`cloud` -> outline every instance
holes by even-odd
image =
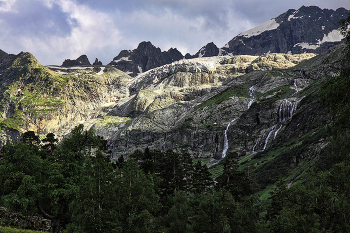
[[[129,44],[124,47],[126,49],[134,49],[140,41],[151,41],[155,46],[159,47],[163,50],[167,50],[171,47],[176,47],[184,54],[188,52],[192,54],[196,53],[201,47],[210,42],[214,42],[217,46],[221,47],[236,35],[245,30],[249,29],[253,25],[246,18],[242,18],[240,13],[231,8],[230,0],[209,1],[211,0],[195,0],[191,1],[179,0],[181,1],[149,0],[149,5],[144,8],[137,7],[130,12],[116,9],[114,13],[114,21],[119,23],[117,25],[123,33],[124,37],[128,39]]]
[[[12,7],[15,4],[16,0],[0,0],[0,12],[9,12],[13,10]]]
[[[335,9],[341,6],[350,9],[350,2],[346,0],[334,0],[330,1],[316,0],[287,0],[283,1],[275,0],[170,0],[135,0],[131,1],[119,0],[13,0],[0,0],[0,27],[2,31],[0,38],[1,49],[7,52],[16,53],[23,51],[32,52],[42,64],[61,64],[65,58],[74,59],[83,54],[87,54],[91,62],[96,56],[106,64],[123,49],[134,49],[142,41],[150,41],[156,46],[166,51],[171,47],[176,47],[184,54],[188,52],[195,54],[201,47],[210,42],[214,42],[217,46],[221,47],[235,36],[244,31],[275,17],[291,8],[297,9],[304,5],[317,5],[323,8]]]
[[[112,46],[117,43],[121,38],[120,33],[109,16],[105,13],[96,11],[85,5],[80,5],[71,0],[59,0],[55,1],[47,0],[38,0],[36,1],[22,0],[20,4],[15,5],[15,11],[6,15],[6,22],[0,22],[0,27],[5,28],[7,40],[4,35],[0,37],[3,45],[6,47],[2,49],[9,52],[18,53],[18,50],[29,51],[35,55],[43,64],[61,64],[65,58],[76,58],[82,54],[85,54],[95,50],[100,50],[104,47]],[[15,47],[17,51],[13,51]]]

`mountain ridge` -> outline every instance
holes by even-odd
[[[338,8],[337,10],[323,9],[316,6],[302,6],[297,10],[291,9],[264,23],[239,34],[232,39],[224,46],[220,48],[211,42],[202,47],[198,52],[193,55],[187,54],[183,56],[176,48],[172,49],[175,53],[168,58],[169,51],[161,51],[149,42],[141,42],[136,50],[123,50],[109,64],[129,74],[134,77],[141,73],[153,68],[183,59],[229,55],[262,55],[268,53],[287,53],[298,54],[306,52],[309,53],[323,53],[331,47],[339,43],[343,38],[338,30],[339,26],[338,23],[340,19],[345,18],[348,11],[344,8]],[[152,62],[148,60],[157,60]],[[150,50],[155,51],[149,53]]]

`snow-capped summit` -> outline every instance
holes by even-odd
[[[227,54],[242,55],[240,54],[253,55],[262,55],[270,52],[285,53],[291,53],[295,54],[307,52],[316,53],[322,53],[339,42],[344,38],[338,30],[339,26],[338,22],[341,19],[346,18],[348,10],[344,8],[340,8],[336,10],[322,9],[316,6],[303,6],[297,10],[291,9],[281,15],[251,29],[241,33],[228,42],[221,50],[223,55]]]

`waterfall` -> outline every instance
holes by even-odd
[[[292,102],[286,99],[284,99],[280,105],[279,110],[279,119],[278,123],[271,127],[267,137],[266,136],[265,143],[263,149],[264,150],[266,149],[267,145],[272,134],[274,131],[274,136],[272,140],[274,140],[282,127],[282,123],[292,117],[293,114],[296,109],[297,105],[297,102],[292,103]],[[276,127],[278,126],[279,123],[280,125],[280,126],[276,131]]]
[[[275,129],[276,127],[276,125],[272,126],[271,130],[268,135],[266,139],[265,138],[265,143],[263,149],[264,150],[265,150],[268,143],[268,141],[271,135]]]
[[[297,106],[297,102],[295,102],[293,103],[286,99],[284,99],[280,105],[279,110],[279,122],[283,122],[291,117],[292,117],[293,114]]]
[[[237,119],[235,117],[234,119],[230,121],[225,130],[224,135],[224,146],[222,154],[222,158],[224,158],[226,155],[226,153],[228,149],[228,145],[227,132],[231,123]]]
[[[249,90],[249,95],[251,99],[249,103],[248,104],[248,109],[249,109],[254,101],[255,97],[254,99],[254,86],[256,85],[254,85],[250,87]]]
[[[252,152],[255,152],[255,148],[257,145],[259,141],[259,139],[258,139],[253,147]]]
[[[279,128],[275,131],[274,138],[275,139],[279,131],[282,127],[282,123]]]
[[[297,91],[299,91],[296,83],[296,79],[294,79],[294,85],[296,92],[294,94],[299,92]]]

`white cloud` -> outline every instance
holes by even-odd
[[[41,54],[40,58],[40,62],[47,64],[47,62],[54,62],[59,65],[65,58],[75,59],[83,54],[87,54],[95,50],[99,50],[105,47],[115,45],[121,39],[121,35],[115,26],[111,18],[106,14],[95,11],[84,5],[79,5],[70,0],[59,0],[55,2],[63,12],[67,13],[68,17],[67,20],[70,22],[71,30],[69,34],[65,36],[49,35],[43,38],[31,37],[22,38],[21,42],[26,50],[36,54]],[[46,7],[52,7],[52,1],[45,1]],[[53,22],[48,22],[51,27],[55,26]],[[53,60],[52,56],[58,57]]]
[[[0,0],[0,12],[9,12],[14,11],[13,8],[13,6],[16,2],[16,0]]]
[[[201,47],[210,42],[214,42],[219,47],[221,47],[236,35],[245,30],[249,29],[252,24],[248,20],[239,17],[239,14],[228,10],[220,14],[220,20],[225,25],[214,25],[218,22],[214,22],[204,14],[187,15],[169,8],[164,8],[155,12],[143,10],[137,10],[133,12],[118,12],[115,16],[115,22],[122,22],[118,25],[125,34],[125,36],[129,40],[123,49],[134,49],[142,41],[151,41],[153,45],[159,47],[163,50],[167,50],[172,47],[178,49],[184,55],[188,52],[192,54],[196,53]]]

